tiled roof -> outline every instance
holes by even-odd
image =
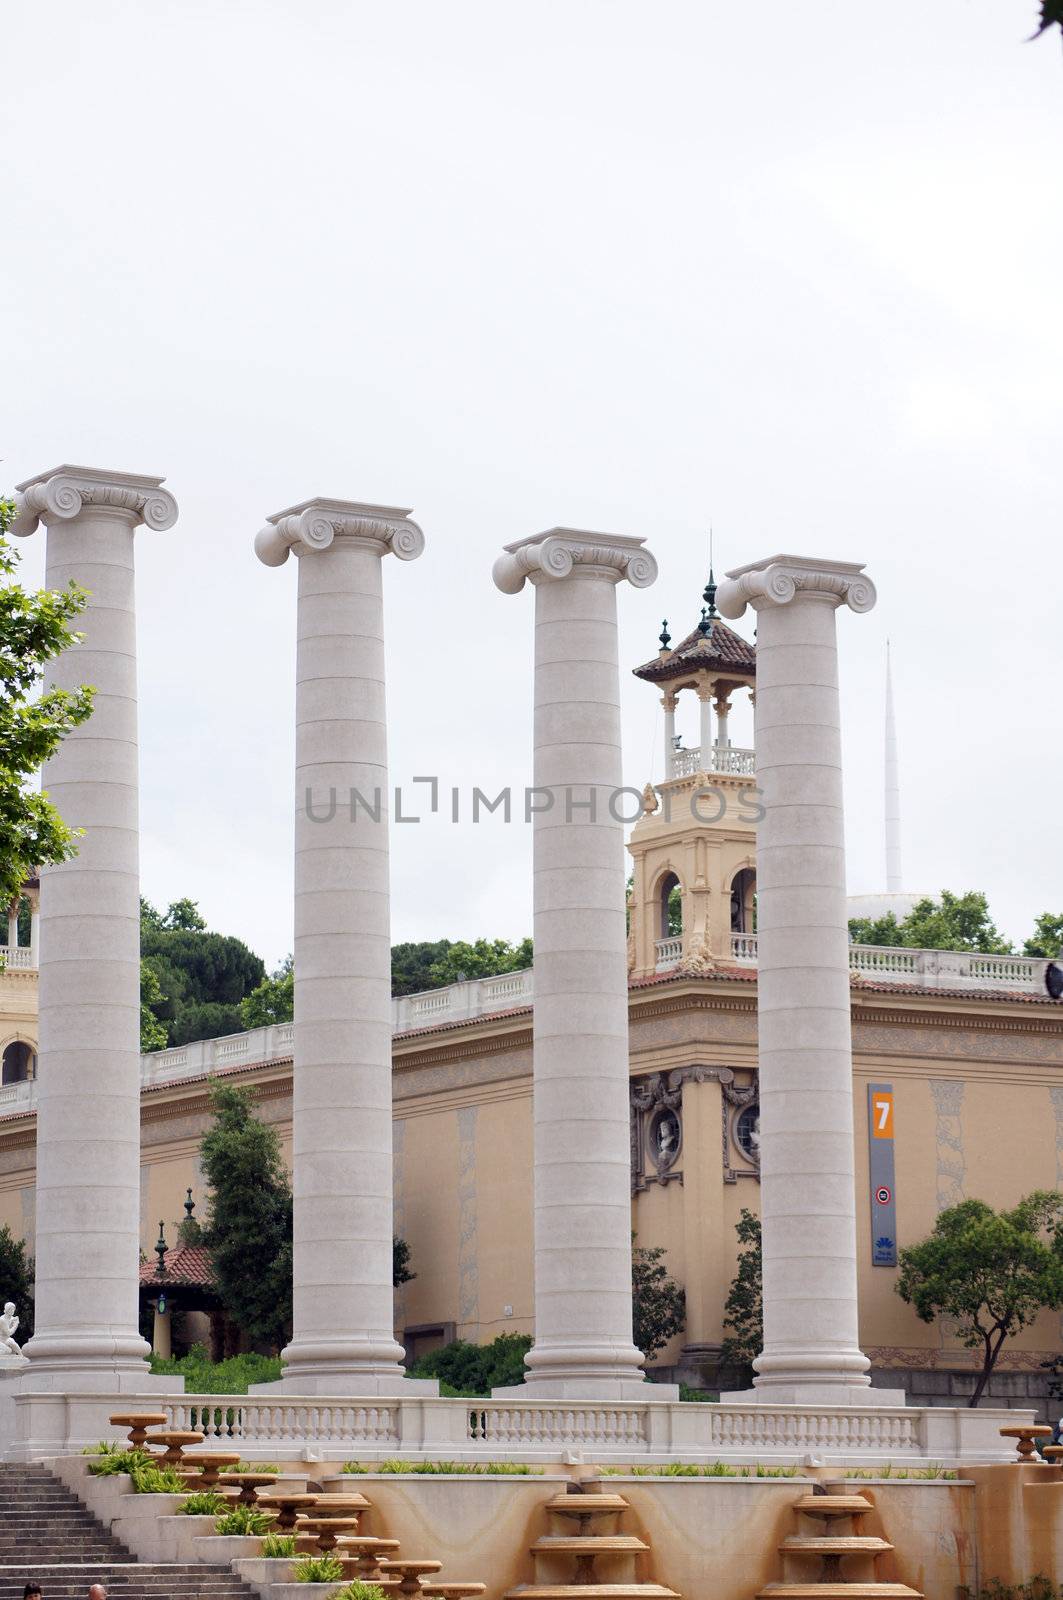
[[[687,675],[693,670],[704,669],[715,672],[731,672],[743,677],[756,677],[756,653],[754,647],[715,616],[708,621],[708,632],[704,634],[698,627],[673,649],[634,669],[634,675],[646,681],[660,682]]]
[[[140,1265],[140,1284],[145,1285],[158,1285],[164,1287],[172,1285],[184,1285],[200,1287],[213,1287],[214,1283],[212,1261],[208,1250],[202,1245],[186,1246],[179,1245],[169,1250],[165,1258],[166,1274],[161,1280],[156,1274],[156,1263],[150,1259]]]

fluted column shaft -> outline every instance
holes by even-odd
[[[407,559],[420,553],[424,538],[400,509],[315,500],[271,521],[255,543],[261,558],[274,565],[293,550],[298,560],[295,843],[294,1250],[293,1338],[284,1352],[284,1386],[303,1392],[380,1393],[403,1387],[402,1348],[394,1338],[392,1274],[392,1108],[388,788],[381,558],[393,549]]]
[[[622,804],[616,797],[622,783],[615,585],[625,576],[642,587],[653,581],[657,569],[638,541],[557,531],[514,547],[495,566],[496,583],[510,593],[529,576],[535,590],[534,761],[535,805],[533,841],[535,999],[533,1019],[535,1332],[524,1393],[567,1398],[619,1398],[644,1390],[640,1354],[632,1342],[628,1023]]]
[[[77,625],[84,642],[59,656],[50,674],[52,684],[71,691],[86,683],[95,687],[92,715],[66,738],[43,770],[43,784],[67,824],[85,830],[72,861],[41,869],[40,911],[35,1333],[25,1348],[35,1382],[58,1373],[89,1386],[142,1383],[148,1346],[138,1333],[140,1186],[140,954],[138,813],[137,677],[133,545],[138,524],[167,528],[176,520],[176,504],[157,479],[63,468],[24,485],[16,533],[30,533],[41,520],[47,524],[46,586],[55,590],[74,582],[88,591],[88,603]]]
[[[844,602],[857,612],[872,608],[876,592],[857,565],[780,557],[730,574],[717,602],[725,617],[739,617],[748,602],[758,611],[756,730],[757,775],[764,809],[757,840],[759,1069],[763,1254],[764,1351],[756,1362],[756,1397],[783,1403],[869,1403],[868,1359],[859,1350],[856,1253],[852,1068],[843,802],[835,610]]]

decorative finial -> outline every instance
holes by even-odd
[[[701,617],[698,626],[698,631],[705,639],[711,634],[712,628],[712,618],[704,606],[701,612]]]
[[[703,598],[706,602],[709,619],[715,619],[718,615],[716,604],[717,585],[715,581],[712,567],[710,565],[710,572],[708,582],[703,592]]]
[[[184,1206],[186,1217],[190,1220],[192,1219],[195,1207],[195,1203],[193,1199],[193,1190],[189,1186],[186,1192],[187,1196]]]
[[[158,1260],[155,1270],[155,1276],[163,1279],[166,1275],[166,1258],[168,1247],[165,1238],[163,1221],[160,1219],[160,1228],[159,1239],[154,1247]]]
[[[671,636],[668,630],[668,624],[667,619],[663,619],[662,631],[659,637],[660,646],[662,651],[668,651],[671,640]]]

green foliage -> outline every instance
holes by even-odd
[[[167,1047],[168,1039],[166,1027],[159,1019],[155,1008],[161,1007],[165,999],[156,969],[142,959],[140,966],[140,1048],[142,1052],[160,1050]]]
[[[417,1275],[409,1269],[410,1258],[411,1254],[409,1245],[405,1240],[395,1237],[393,1241],[393,1287],[397,1287],[403,1284],[414,1280]]]
[[[217,1363],[211,1362],[205,1347],[195,1344],[185,1356],[162,1359],[154,1354],[149,1358],[152,1374],[182,1376],[188,1393],[207,1394],[246,1394],[250,1385],[280,1380],[282,1369],[280,1359],[251,1352],[238,1355]],[[271,1470],[256,1463],[250,1470]]]
[[[406,1461],[398,1459],[389,1459],[378,1463],[368,1464],[351,1461],[345,1463],[341,1471],[346,1475],[383,1474],[389,1475],[400,1474],[432,1475],[517,1476],[540,1475],[544,1468],[513,1462],[479,1462],[475,1463],[448,1461]]]
[[[253,1092],[245,1088],[214,1082],[210,1090],[213,1122],[200,1143],[200,1160],[209,1188],[205,1238],[210,1252],[219,1296],[228,1315],[253,1339],[278,1346],[286,1340],[291,1320],[292,1290],[292,1193],[276,1130],[255,1117]]]
[[[295,1552],[296,1536],[292,1534],[267,1533],[263,1539],[261,1554],[264,1559],[278,1559],[291,1558]]]
[[[1059,1232],[1063,1211],[1063,1194],[1036,1190],[1010,1210],[996,1212],[981,1200],[967,1200],[940,1213],[931,1234],[920,1243],[900,1251],[896,1291],[925,1323],[943,1315],[955,1320],[962,1343],[982,1354],[982,1369],[969,1404],[977,1406],[1005,1342],[1045,1310],[1063,1307],[1063,1236]]]
[[[737,1270],[725,1302],[723,1324],[729,1330],[721,1345],[720,1364],[737,1366],[752,1371],[752,1363],[763,1347],[762,1262],[761,1225],[758,1217],[743,1207],[736,1229],[739,1246]]]
[[[889,1479],[926,1481],[947,1480],[955,1480],[959,1475],[956,1471],[946,1469],[939,1463],[932,1463],[923,1468],[894,1467],[892,1463],[887,1463],[881,1467],[862,1469],[846,1468],[844,1475],[846,1479]]]
[[[959,895],[943,889],[939,902],[928,896],[918,902],[900,923],[892,913],[878,920],[852,919],[849,924],[850,935],[854,943],[1007,954],[1012,952],[1012,946],[1000,934],[989,913],[987,898],[983,892],[971,890]]]
[[[184,1503],[179,1509],[180,1514],[191,1515],[209,1515],[216,1516],[224,1512],[229,1504],[226,1498],[216,1490],[201,1490],[189,1494]]]
[[[678,937],[683,933],[682,916],[682,891],[677,883],[669,892],[667,903],[667,924],[669,937]]]
[[[524,1357],[532,1344],[532,1336],[516,1333],[503,1333],[485,1346],[459,1340],[423,1356],[410,1369],[410,1377],[433,1377],[445,1381],[456,1395],[480,1398],[489,1396],[493,1388],[521,1383],[524,1379]]]
[[[261,1536],[267,1532],[276,1514],[250,1505],[237,1504],[218,1518],[215,1524],[215,1533],[220,1536]]]
[[[602,1476],[720,1478],[796,1478],[804,1475],[804,1469],[799,1466],[734,1465],[721,1462],[694,1464],[674,1461],[658,1465],[602,1468]]]
[[[393,997],[421,992],[437,986],[430,973],[436,963],[442,961],[450,947],[450,940],[441,940],[433,942],[410,942],[393,945],[391,951],[391,990]]]
[[[1038,1574],[1024,1583],[1016,1585],[1005,1585],[998,1579],[992,1579],[976,1590],[962,1585],[958,1592],[960,1600],[1063,1600],[1063,1588],[1043,1574]]]
[[[1023,955],[1054,960],[1063,952],[1063,913],[1056,914],[1045,912],[1036,918],[1033,936],[1024,942]]]
[[[292,1021],[294,1014],[294,970],[293,957],[290,953],[281,965],[240,1001],[242,1027],[249,1029]]]
[[[20,1320],[17,1339],[20,1343],[32,1335],[34,1323],[34,1259],[27,1254],[25,1243],[14,1236],[9,1226],[5,1223],[0,1229],[0,1308],[8,1301],[13,1302]]]
[[[252,1473],[279,1475],[281,1470],[279,1464],[260,1462],[249,1462],[241,1461],[236,1467],[230,1470],[240,1473]]]
[[[162,997],[148,1003],[157,1021],[165,1028],[168,1046],[240,1031],[244,1026],[240,1004],[265,978],[264,964],[240,939],[209,931],[195,903],[185,898],[172,903],[164,914],[142,898],[141,905],[141,952],[144,964],[154,973]]]
[[[150,1453],[142,1449],[135,1449],[102,1441],[94,1450],[87,1450],[86,1454],[96,1453],[97,1459],[91,1462],[89,1468],[90,1474],[96,1476],[111,1476],[123,1474],[133,1474],[154,1464]],[[182,1483],[182,1489],[186,1486]]]
[[[137,1494],[153,1494],[157,1493],[186,1494],[187,1484],[174,1467],[162,1466],[153,1461],[149,1463],[134,1464],[130,1468],[133,1492]]]
[[[533,955],[532,939],[526,938],[514,945],[503,939],[490,940],[482,938],[470,943],[460,941],[449,945],[447,949],[431,966],[429,987],[440,987],[459,982],[531,968]]]
[[[292,1575],[294,1581],[304,1583],[314,1583],[335,1582],[343,1579],[344,1571],[342,1563],[333,1556],[304,1556],[295,1564]]]
[[[663,1262],[666,1252],[663,1247],[640,1247],[633,1243],[632,1258],[632,1306],[634,1343],[648,1363],[685,1326],[685,1292],[682,1286],[670,1276]]]
[[[31,593],[12,580],[0,586],[0,903],[7,905],[17,900],[23,884],[42,864],[62,862],[75,854],[81,831],[68,827],[46,794],[29,786],[42,763],[57,751],[63,739],[90,716],[94,691],[86,686],[72,693],[55,687],[40,693],[46,667],[81,637],[71,626],[86,604],[85,592],[73,584],[62,590]],[[11,579],[19,559],[4,537],[14,520],[14,502],[0,498],[0,578]]]
[[[679,1388],[679,1398],[681,1402],[696,1403],[719,1403],[719,1393],[698,1389],[689,1385],[680,1383]]]
[[[385,1591],[377,1584],[360,1580],[355,1580],[333,1593],[329,1600],[386,1600]]]

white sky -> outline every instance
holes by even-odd
[[[709,523],[716,529],[717,571],[783,549],[867,561],[881,598],[870,616],[841,615],[851,890],[881,889],[883,641],[892,638],[901,750],[907,888],[985,887],[1004,930],[1019,940],[1039,909],[1063,910],[1059,469],[1063,431],[1063,57],[1057,32],[1031,45],[1035,0],[635,4],[628,0],[449,1],[219,0],[64,0],[6,9],[3,39],[0,480],[9,484],[62,461],[166,474],[182,516],[169,534],[138,533],[144,891],[159,903],[186,894],[274,963],[290,948],[295,575],[259,566],[250,543],[266,514],[315,493],[412,505],[429,541],[421,562],[386,564],[392,777],[437,771],[445,784],[520,785],[529,780],[532,597],[497,594],[489,570],[502,543],[559,523],[646,536],[662,568],[655,589],[620,591],[623,663],[652,656],[664,614],[678,639],[697,621]],[[393,830],[394,938],[519,936],[530,930],[530,829],[493,822],[456,829],[442,819]],[[661,775],[656,694],[632,678],[624,685],[627,781]],[[26,577],[42,573],[40,538],[22,544]]]

